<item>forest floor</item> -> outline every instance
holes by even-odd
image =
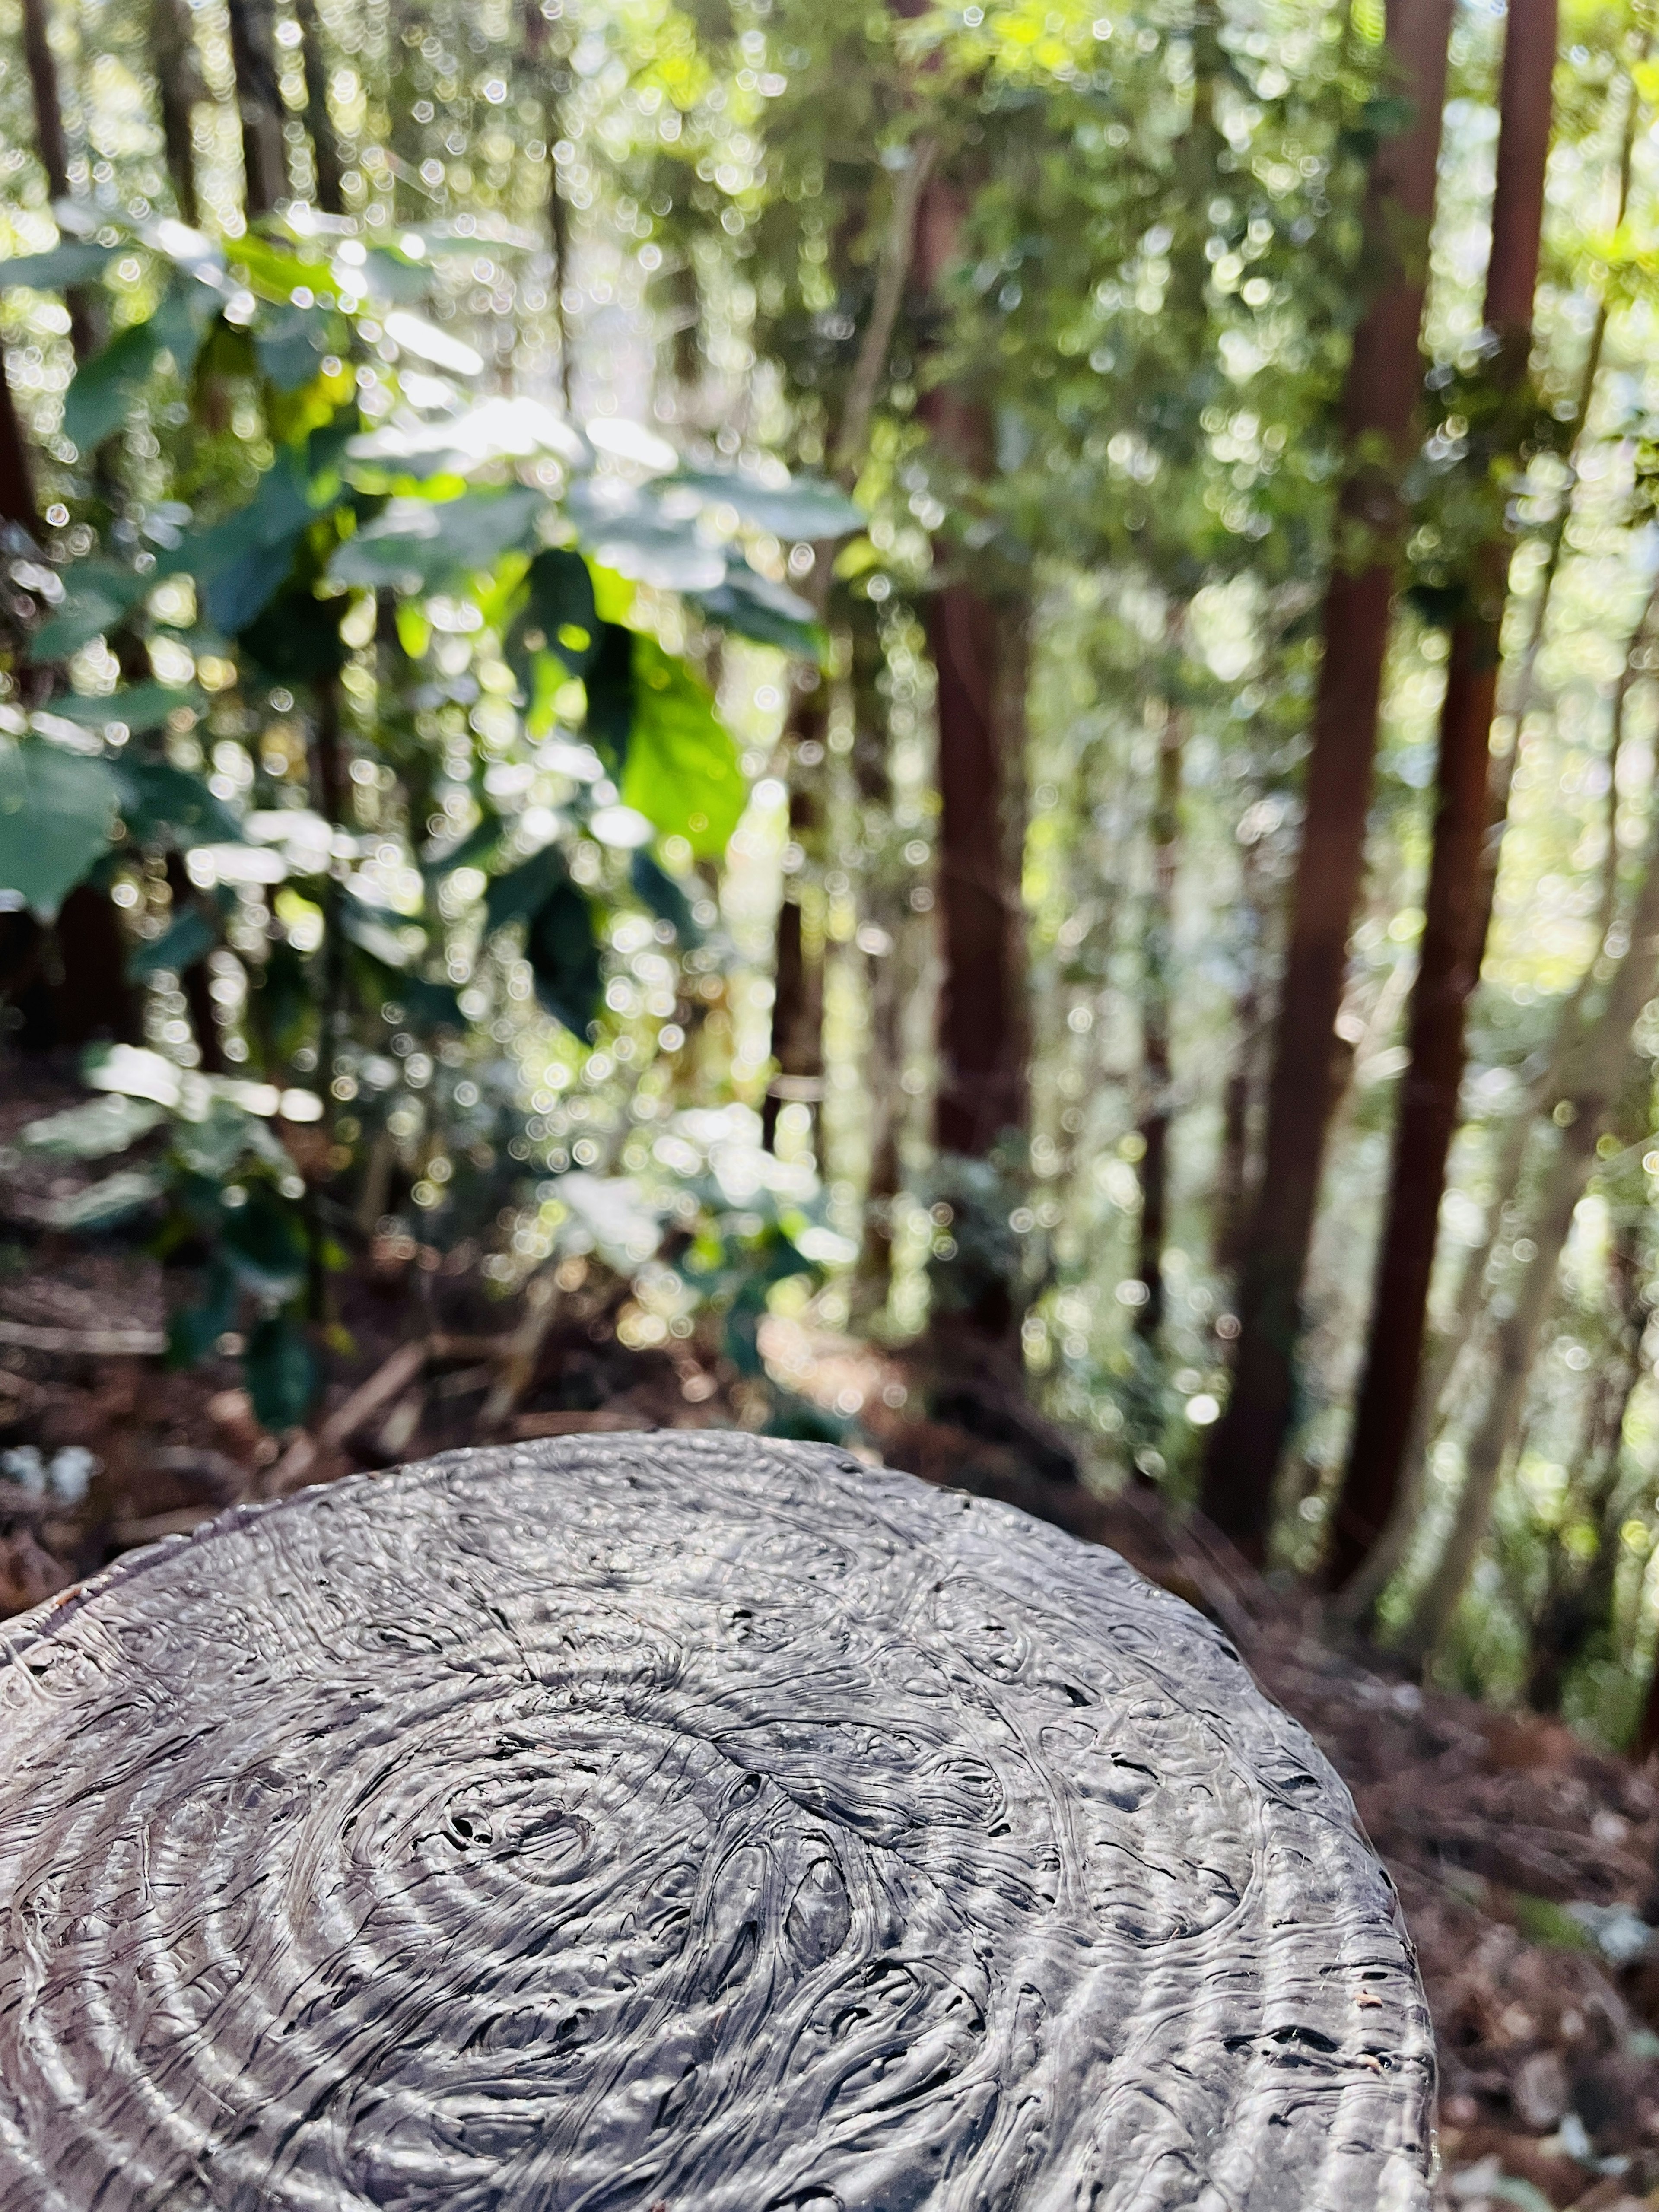
[[[1218,1543],[1172,1526],[1149,1491],[1109,1494],[1053,1479],[1054,1452],[1011,1432],[908,1417],[916,1378],[899,1363],[848,1339],[774,1320],[762,1325],[768,1381],[739,1377],[708,1340],[629,1351],[615,1334],[626,1285],[565,1265],[543,1303],[487,1297],[468,1253],[443,1256],[406,1238],[380,1239],[339,1285],[339,1371],[309,1432],[281,1440],[260,1430],[232,1361],[184,1373],[165,1368],[162,1271],[152,1259],[59,1239],[41,1225],[59,1167],[14,1168],[0,1178],[0,1615],[33,1605],[127,1549],[195,1526],[232,1503],[477,1441],[612,1429],[763,1424],[780,1406],[856,1413],[855,1445],[924,1477],[1000,1497],[1115,1549],[1224,1625],[1265,1687],[1302,1720],[1346,1779],[1399,1891],[1425,1974],[1441,2051],[1441,2203],[1462,2212],[1577,2206],[1583,2212],[1629,2212],[1659,2203],[1659,1775],[1590,1749],[1563,1725],[1426,1691],[1322,1639],[1313,1611],[1254,1577]],[[41,1107],[0,1107],[0,1148],[14,1122]]]

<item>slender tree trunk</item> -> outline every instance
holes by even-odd
[[[1023,686],[1026,647],[1024,607],[997,605],[965,583],[948,583],[927,604],[927,633],[938,679],[939,776],[941,805],[938,874],[943,955],[935,1139],[941,1152],[985,1158],[1003,1136],[1024,1129],[1026,1115],[1019,886],[1012,856],[1018,845],[1018,765],[1023,757]]]
[[[301,53],[306,89],[307,126],[312,141],[316,185],[316,204],[322,213],[337,216],[344,214],[343,189],[343,168],[329,103],[329,73],[315,0],[295,0],[295,17],[301,33]]]
[[[1324,650],[1316,702],[1289,943],[1270,1079],[1263,1167],[1237,1297],[1241,1328],[1227,1413],[1213,1431],[1202,1489],[1203,1510],[1254,1560],[1267,1556],[1273,1478],[1292,1418],[1301,1289],[1312,1231],[1332,1098],[1332,1061],[1350,931],[1360,888],[1382,681],[1402,525],[1398,477],[1409,453],[1419,382],[1419,343],[1451,15],[1451,0],[1389,0],[1387,40],[1414,111],[1413,125],[1378,155],[1368,198],[1368,232],[1390,272],[1356,335],[1345,404],[1351,471],[1339,502],[1337,551],[1324,609]],[[1389,459],[1376,467],[1370,455],[1380,445]]]
[[[795,691],[788,729],[793,757],[789,772],[789,842],[799,860],[784,878],[775,937],[771,1052],[777,1068],[763,1103],[763,1142],[775,1151],[779,1115],[786,1103],[805,1103],[813,1116],[815,1150],[821,1146],[821,1108],[823,1091],[823,1018],[824,978],[823,934],[809,902],[821,896],[824,829],[822,787],[827,712],[826,687],[821,677],[806,690]]]
[[[572,362],[568,321],[563,297],[568,278],[569,259],[568,212],[562,194],[554,149],[562,132],[558,92],[552,80],[556,58],[551,50],[540,0],[523,0],[523,52],[532,88],[541,99],[548,169],[546,211],[552,264],[550,289],[558,345],[561,392],[567,414],[572,404]]]
[[[1182,758],[1187,730],[1185,714],[1176,704],[1165,701],[1160,732],[1151,832],[1152,879],[1143,951],[1142,1001],[1142,1111],[1138,1129],[1143,1148],[1139,1168],[1141,1194],[1138,1274],[1146,1294],[1134,1317],[1137,1333],[1154,1343],[1161,1332],[1166,1304],[1161,1259],[1169,1231],[1169,1149],[1172,1117],[1171,1019],[1174,994],[1175,893],[1180,842]],[[1167,641],[1172,651],[1178,650],[1184,607],[1172,611]]]
[[[13,524],[38,543],[41,533],[28,449],[7,375],[3,348],[0,344],[0,522]]]
[[[1443,1556],[1418,1605],[1406,1644],[1411,1654],[1421,1661],[1442,1642],[1480,1550],[1498,1480],[1520,1421],[1539,1330],[1547,1313],[1563,1248],[1629,1064],[1633,1025],[1659,983],[1659,822],[1656,823],[1630,922],[1628,948],[1620,961],[1601,1012],[1586,1024],[1570,1058],[1553,1116],[1561,1132],[1555,1156],[1546,1173],[1528,1236],[1534,1250],[1516,1287],[1512,1310],[1497,1324],[1495,1370],[1466,1452],[1466,1480]]]
[[[272,0],[227,0],[231,46],[240,118],[245,178],[244,210],[250,224],[272,213],[289,190],[283,107],[275,53]]]
[[[1336,1620],[1351,1626],[1369,1613],[1408,1551],[1426,1482],[1426,1460],[1440,1404],[1480,1323],[1489,1273],[1508,1208],[1518,1191],[1537,1117],[1560,1098],[1570,1060],[1579,1039],[1583,1013],[1617,909],[1620,865],[1618,775],[1630,692],[1645,668],[1659,606],[1659,580],[1656,582],[1631,636],[1612,703],[1607,763],[1608,778],[1606,838],[1592,953],[1558,1018],[1547,1061],[1505,1130],[1494,1172],[1485,1236],[1464,1263],[1450,1323],[1423,1359],[1403,1455],[1403,1473],[1381,1535],[1341,1589],[1334,1609]]]
[[[1240,1263],[1248,1211],[1250,1118],[1259,1054],[1264,925],[1260,840],[1255,837],[1240,846],[1241,890],[1237,944],[1242,971],[1234,1005],[1235,1052],[1223,1091],[1221,1139],[1213,1218],[1214,1262],[1218,1271],[1230,1271]]]
[[[1480,976],[1489,907],[1482,894],[1482,842],[1489,837],[1489,752],[1507,587],[1509,540],[1499,535],[1478,552],[1468,611],[1454,624],[1439,737],[1437,805],[1418,972],[1408,1029],[1410,1060],[1400,1097],[1387,1214],[1379,1255],[1366,1361],[1324,1575],[1333,1589],[1350,1580],[1385,1527],[1400,1489],[1419,1387],[1439,1212],[1464,1072],[1467,1006]],[[1540,240],[1556,40],[1556,0],[1512,0],[1505,50],[1486,319],[1499,344],[1495,375],[1501,389],[1514,390],[1526,376]]]
[[[22,45],[29,81],[37,149],[53,204],[71,199],[68,149],[57,63],[50,42],[48,0],[22,0]],[[77,363],[87,359],[96,348],[96,325],[85,289],[70,286],[64,295],[70,317],[71,348]]]
[[[1641,1352],[1647,1316],[1635,1246],[1634,1224],[1626,1224],[1620,1237],[1613,1267],[1620,1325],[1619,1354],[1595,1379],[1582,1450],[1569,1478],[1569,1497],[1595,1529],[1595,1552],[1587,1562],[1570,1558],[1559,1537],[1552,1546],[1547,1592],[1533,1626],[1526,1687],[1527,1704],[1540,1714],[1559,1712],[1568,1676],[1613,1621],[1617,1578],[1623,1442],[1631,1403],[1642,1373]],[[1642,1063],[1643,1090],[1651,1089]]]
[[[199,223],[199,204],[193,128],[193,107],[203,89],[189,0],[153,0],[150,23],[151,50],[154,56],[166,161],[179,218],[193,228]]]

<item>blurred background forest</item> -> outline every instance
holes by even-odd
[[[1097,16],[1073,8],[280,7],[27,3],[3,22],[6,601],[0,805],[10,1088],[85,1063],[95,1103],[11,1117],[24,1230],[12,1258],[156,1259],[173,1363],[241,1358],[258,1425],[286,1445],[361,1351],[351,1276],[430,1275],[485,1334],[494,1304],[678,1364],[738,1419],[842,1431],[930,1415],[1060,1476],[1149,1485],[1460,1686],[1565,1712],[1613,1745],[1638,1731],[1654,1645],[1655,1393],[1649,1358],[1656,696],[1655,135],[1659,64],[1639,6],[1486,7],[1266,4]],[[514,1376],[477,1380],[497,1431],[541,1373],[527,1339]],[[895,1358],[874,1407],[852,1339]]]
[[[1317,1620],[1396,1720],[1474,1697],[1566,1721],[1548,1756],[1625,1838],[1655,1814],[1594,1759],[1659,1742],[1659,1392],[1653,1358],[1659,988],[1659,51],[1642,1],[1283,0],[831,4],[774,0],[0,0],[0,1601],[9,1610],[230,1500],[476,1438],[710,1420],[830,1438],[1109,1528],[1223,1614]],[[1644,1957],[1641,1861],[1504,1880],[1626,1917],[1623,1970]],[[1492,2097],[1521,2112],[1522,2031]],[[1569,2087],[1534,2129],[1580,2127]]]

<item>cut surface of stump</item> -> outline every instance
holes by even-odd
[[[1433,2057],[1428,2018],[1390,1884],[1357,1829],[1346,1792],[1302,1729],[1261,1695],[1218,1632],[1115,1558],[998,1504],[933,1491],[823,1448],[670,1432],[481,1449],[249,1508],[142,1554],[0,1632],[0,2191],[6,2212],[384,2208],[415,2212],[1325,2212],[1426,2207]]]

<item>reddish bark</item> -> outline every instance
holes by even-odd
[[[1135,1329],[1150,1342],[1158,1339],[1166,1309],[1162,1255],[1168,1232],[1170,1139],[1172,1119],[1171,1019],[1175,892],[1180,836],[1180,809],[1185,717],[1176,706],[1167,705],[1159,743],[1157,786],[1151,829],[1153,863],[1152,894],[1146,933],[1142,1017],[1144,1100],[1139,1130],[1142,1141],[1139,1275],[1147,1295],[1136,1314]]]
[[[995,603],[973,582],[951,574],[955,549],[940,545],[937,555],[945,576],[924,610],[929,650],[936,672],[940,817],[938,878],[943,961],[939,1029],[940,1073],[935,1112],[937,1143],[942,1151],[983,1157],[1003,1133],[1025,1121],[1016,795],[1023,735],[1024,610]],[[990,473],[991,429],[983,410],[949,387],[937,387],[925,396],[920,410],[944,459],[970,475]],[[936,178],[923,191],[918,220],[915,274],[924,294],[934,292],[955,257],[963,213],[962,197],[952,183]]]
[[[179,218],[193,228],[199,222],[199,209],[192,109],[202,90],[199,63],[195,47],[189,0],[152,0],[151,36],[166,161]]]
[[[1399,1101],[1388,1209],[1379,1258],[1366,1362],[1324,1577],[1339,1589],[1358,1571],[1386,1525],[1401,1483],[1421,1370],[1428,1299],[1449,1153],[1458,1121],[1468,1004],[1479,980],[1491,907],[1482,858],[1489,823],[1489,738],[1495,704],[1508,566],[1506,542],[1499,535],[1481,550],[1471,582],[1471,607],[1454,626],[1439,735],[1437,813],[1419,969],[1408,1022],[1409,1064]],[[1540,239],[1556,34],[1556,0],[1511,0],[1500,99],[1501,118],[1485,319],[1499,343],[1494,374],[1510,390],[1525,377]]]
[[[1293,1415],[1298,1313],[1333,1099],[1331,1066],[1350,929],[1360,888],[1382,680],[1402,522],[1397,475],[1408,454],[1420,380],[1419,341],[1450,24],[1452,0],[1389,0],[1387,41],[1415,112],[1413,125],[1378,154],[1368,196],[1368,234],[1388,273],[1355,337],[1345,403],[1346,441],[1356,459],[1339,504],[1337,555],[1324,608],[1324,653],[1315,706],[1303,828],[1268,1097],[1263,1165],[1237,1295],[1240,1330],[1228,1412],[1212,1433],[1201,1496],[1205,1513],[1255,1561],[1267,1553],[1273,1480]],[[1374,466],[1365,449],[1381,445],[1389,463]]]

